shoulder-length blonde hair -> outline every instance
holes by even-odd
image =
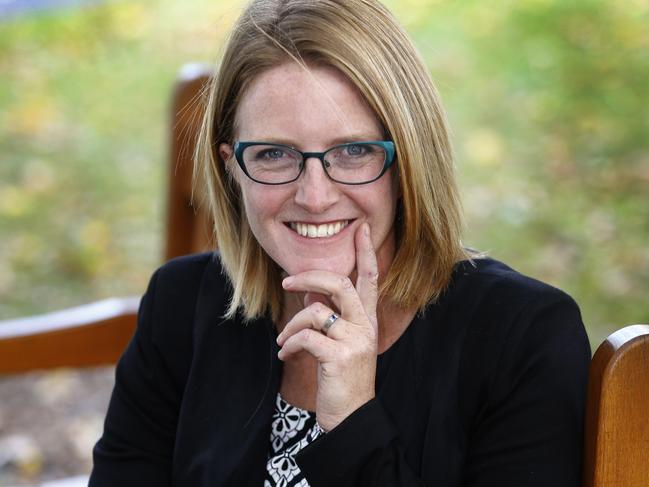
[[[220,143],[234,144],[237,108],[251,81],[263,71],[289,60],[329,65],[342,71],[361,92],[378,117],[396,148],[400,200],[395,221],[397,241],[395,256],[387,275],[381,277],[380,298],[402,308],[422,310],[431,300],[437,299],[449,281],[454,264],[467,256],[461,245],[462,213],[455,179],[453,159],[444,112],[435,88],[419,55],[401,26],[383,5],[373,0],[253,0],[242,14],[231,33],[217,74],[209,87],[209,98],[198,141],[194,177],[203,181],[224,268],[232,282],[234,291],[227,315],[231,317],[240,309],[247,320],[269,312],[277,320],[282,310],[281,270],[257,242],[248,225],[239,189],[217,151]]]

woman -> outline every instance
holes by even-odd
[[[425,485],[430,486],[579,486],[585,388],[590,351],[577,306],[566,294],[462,248],[460,241],[461,218],[448,135],[439,99],[421,61],[406,35],[383,6],[371,0],[253,0],[234,28],[209,97],[197,151],[198,177],[205,181],[221,254],[192,256],[170,262],[156,272],[143,299],[136,334],[120,362],[104,433],[94,451],[95,463],[90,485],[267,486]]]

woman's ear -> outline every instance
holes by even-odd
[[[218,148],[219,154],[222,160],[226,163],[229,161],[232,156],[233,151],[232,147],[228,144],[224,143],[221,143]]]
[[[232,146],[226,143],[221,143],[218,148],[219,155],[223,161],[227,174],[235,180],[237,180],[237,176],[236,165],[233,161],[233,150]]]

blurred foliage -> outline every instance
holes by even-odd
[[[649,5],[644,1],[611,2],[606,0],[535,0],[516,2],[485,0],[394,0],[387,2],[413,36],[434,77],[449,113],[468,220],[466,244],[485,250],[521,271],[567,290],[580,304],[594,344],[625,323],[649,321],[649,62]],[[141,293],[152,270],[160,261],[163,228],[169,93],[177,70],[185,61],[214,61],[242,2],[140,0],[110,2],[81,8],[39,13],[0,21],[0,317],[9,318],[87,302],[100,297]]]
[[[115,295],[141,294],[153,269],[160,263],[165,204],[168,110],[170,90],[180,65],[191,60],[215,59],[223,34],[218,26],[231,23],[238,10],[235,4],[225,7],[219,2],[189,2],[185,4],[169,1],[108,2],[79,8],[40,12],[0,20],[0,262],[0,319],[19,316],[85,303],[97,298]]]
[[[649,322],[649,41],[649,4],[640,1],[614,2],[603,0],[543,0],[508,2],[488,0],[457,2],[411,0],[391,3],[417,41],[442,94],[455,134],[454,139],[468,223],[466,244],[488,251],[517,269],[568,291],[579,303],[594,346],[614,329],[633,322]]]

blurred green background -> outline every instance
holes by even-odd
[[[465,244],[485,250],[519,270],[564,289],[578,300],[593,344],[600,342],[610,331],[632,322],[649,322],[649,14],[649,4],[643,0],[612,2],[608,0],[458,1],[403,0],[387,2],[416,41],[439,88],[450,118],[468,224]],[[152,271],[161,263],[170,88],[181,65],[191,61],[215,62],[228,29],[240,11],[242,1],[206,1],[137,0],[102,2],[81,7],[34,12],[0,19],[0,319],[29,315],[116,295],[141,294]]]

